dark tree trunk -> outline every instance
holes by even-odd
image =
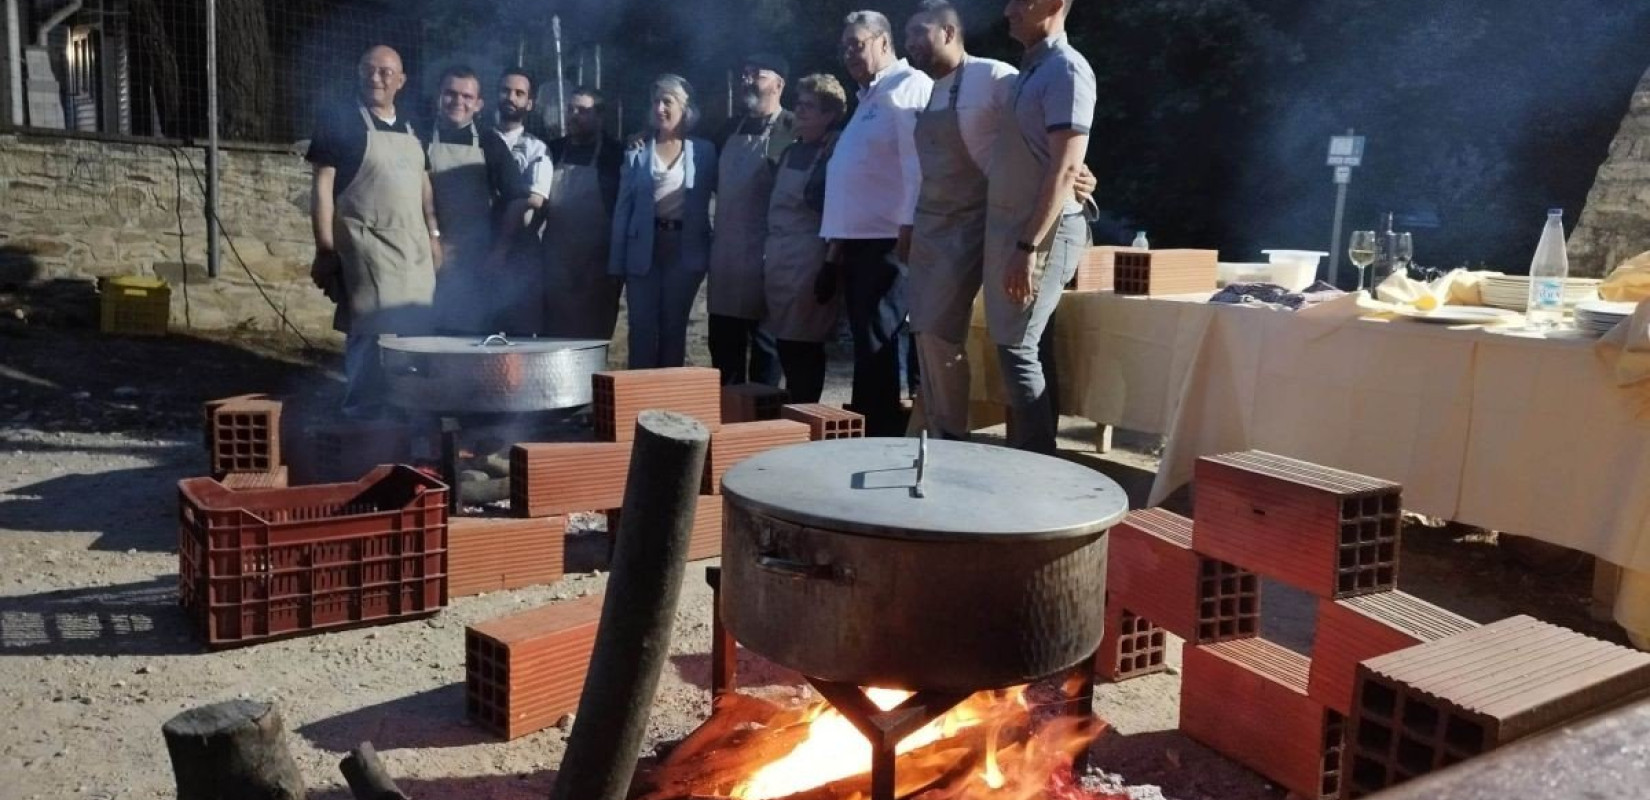
[[[185,711],[165,723],[162,729],[177,785],[176,800],[302,800],[308,795],[300,773],[285,744],[283,719],[273,705],[240,699]]]
[[[264,0],[217,0],[219,70],[220,136],[231,141],[270,141],[274,94],[272,86],[275,77]]]
[[[340,770],[344,776],[355,800],[408,800],[408,796],[396,785],[383,766],[370,742],[363,742],[340,763]]]

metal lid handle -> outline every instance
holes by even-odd
[[[513,343],[507,339],[503,332],[491,335],[483,339],[477,346],[482,347],[487,347],[496,344],[501,344],[505,346],[513,346]]]
[[[925,429],[919,433],[919,448],[916,463],[916,481],[912,491],[916,498],[925,498],[925,492],[923,484],[925,476],[928,447],[928,435]]]

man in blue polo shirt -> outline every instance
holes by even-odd
[[[1009,0],[1005,9],[1012,37],[1026,47],[1019,76],[1011,94],[1012,112],[1004,115],[990,166],[983,283],[989,332],[997,348],[1010,405],[1009,445],[1043,454],[1055,452],[1057,417],[1039,349],[1064,286],[1071,278],[1090,245],[1088,228],[1072,190],[1083,168],[1095,106],[1096,83],[1090,64],[1068,42],[1064,26],[1073,0]]]

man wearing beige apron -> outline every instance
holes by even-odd
[[[794,116],[780,106],[787,65],[779,56],[757,55],[747,58],[743,71],[745,115],[729,120],[717,142],[719,155],[715,227],[708,274],[709,347],[713,365],[720,371],[722,384],[760,383],[777,386],[780,378],[778,358],[773,335],[762,327],[764,302],[762,262],[769,200],[774,184],[777,159],[793,139]]]
[[[768,209],[764,261],[765,325],[775,338],[786,389],[793,403],[817,403],[822,395],[827,366],[825,343],[834,331],[842,305],[835,293],[821,299],[814,290],[824,263],[826,244],[820,237],[827,149],[824,136],[845,112],[846,92],[833,76],[818,74],[802,78],[796,102],[796,141],[782,153]]]
[[[914,132],[923,177],[915,211],[908,264],[910,268],[909,313],[921,367],[920,395],[929,434],[937,438],[967,440],[970,371],[965,348],[975,298],[981,287],[988,170],[1002,110],[1005,106],[1018,71],[1002,62],[970,56],[964,51],[962,21],[950,2],[926,0],[906,26],[906,48],[910,63],[936,80],[928,107],[919,115]]]
[[[440,250],[423,147],[406,120],[398,117],[394,101],[406,79],[400,56],[389,47],[370,48],[358,65],[360,104],[323,120],[306,156],[315,167],[310,205],[316,249],[312,278],[338,305],[334,320],[335,329],[346,333],[344,414],[362,419],[377,416],[382,410],[384,383],[379,366],[377,340],[380,334],[420,335],[429,333],[433,323],[431,309]]]
[[[1082,169],[1094,109],[1095,80],[1088,62],[1068,43],[1064,28],[1071,0],[1009,0],[1005,9],[1011,35],[1027,48],[1012,95],[1011,113],[1004,116],[992,158],[989,180],[983,289],[989,333],[996,346],[1010,404],[1009,445],[1045,454],[1056,451],[1057,416],[1039,349],[1064,286],[1073,276],[1089,245],[1089,230],[1072,190]]]
[[[538,283],[530,268],[510,269],[508,255],[513,242],[520,233],[528,206],[525,180],[502,137],[483,132],[475,119],[483,104],[479,78],[466,67],[452,67],[443,74],[440,84],[440,115],[428,151],[436,214],[442,231],[445,266],[437,285],[436,304],[437,326],[440,332],[459,335],[482,335],[499,331],[509,301]]]
[[[541,252],[544,278],[542,334],[553,337],[611,340],[616,324],[622,283],[607,273],[612,208],[623,159],[622,143],[603,135],[600,96],[596,91],[580,88],[568,100],[569,135],[550,142],[549,157],[538,160],[533,167],[529,200],[546,218]]]

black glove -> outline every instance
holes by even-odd
[[[829,303],[834,297],[837,290],[838,276],[840,265],[829,263],[825,263],[817,274],[814,284],[814,295],[816,302],[823,305]]]

